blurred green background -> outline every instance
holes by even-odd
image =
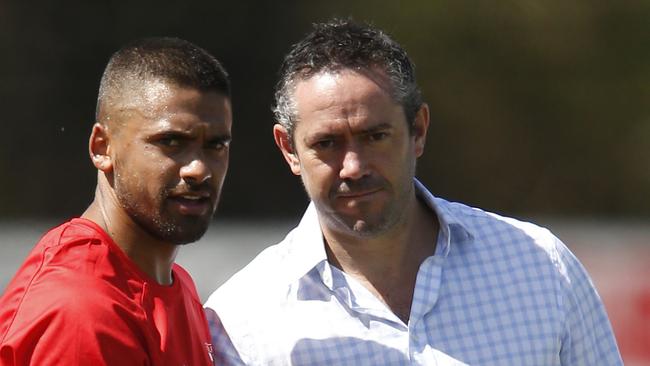
[[[66,217],[80,214],[92,198],[96,174],[86,153],[100,75],[111,53],[129,40],[144,36],[177,36],[194,42],[216,55],[230,72],[234,87],[234,136],[230,167],[219,215],[236,218],[297,217],[307,201],[299,180],[291,175],[272,140],[272,91],[283,54],[310,29],[311,23],[337,16],[369,21],[387,31],[406,48],[416,65],[419,82],[433,115],[426,153],[419,161],[418,175],[437,195],[502,213],[520,215],[612,217],[650,217],[650,0],[594,1],[577,0],[431,1],[264,1],[248,2],[198,1],[186,2],[40,1],[24,2],[1,0],[0,5],[0,97],[5,137],[0,145],[0,217]]]

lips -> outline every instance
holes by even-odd
[[[347,201],[346,205],[358,201],[367,201],[375,198],[377,194],[387,190],[389,186],[385,180],[381,177],[368,175],[356,180],[345,179],[340,181],[333,185],[329,195],[330,199]]]
[[[209,193],[203,192],[192,192],[190,193],[184,193],[174,194],[168,197],[169,200],[181,214],[191,216],[201,216],[207,214],[211,210],[212,204]]]
[[[365,190],[361,191],[343,192],[338,193],[337,196],[339,198],[351,199],[358,198],[362,198],[366,196],[369,196],[381,190],[378,187],[377,189]]]

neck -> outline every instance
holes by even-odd
[[[422,262],[428,257],[434,254],[438,228],[437,219],[434,213],[420,202],[413,196],[412,202],[408,206],[403,219],[387,232],[375,237],[353,237],[349,235],[344,235],[322,228],[325,237],[328,262],[354,277],[363,285],[386,304],[399,317],[407,323],[409,315],[417,273]]]
[[[92,221],[99,225],[140,269],[161,285],[171,285],[173,281],[172,274],[172,268],[179,246],[155,238],[141,228],[120,206],[112,189],[105,189],[98,183],[94,200],[81,217]]]

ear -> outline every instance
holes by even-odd
[[[426,137],[429,125],[429,108],[427,104],[423,103],[417,113],[415,117],[413,134],[414,140],[414,145],[416,157],[419,157],[423,154],[426,141]]]
[[[91,160],[97,169],[106,173],[111,172],[113,168],[112,159],[110,155],[110,142],[107,127],[104,125],[96,122],[93,126],[89,141],[89,152]]]
[[[280,124],[275,124],[273,129],[273,133],[276,144],[281,151],[286,161],[290,167],[292,172],[296,175],[300,175],[301,172],[300,167],[300,162],[298,157],[295,151],[291,140],[292,138],[289,134],[285,127]]]

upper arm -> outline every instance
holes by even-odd
[[[603,304],[586,270],[574,255],[558,240],[559,259],[563,269],[563,310],[565,314],[565,327],[560,355],[562,365],[623,365],[622,361],[610,323]]]

